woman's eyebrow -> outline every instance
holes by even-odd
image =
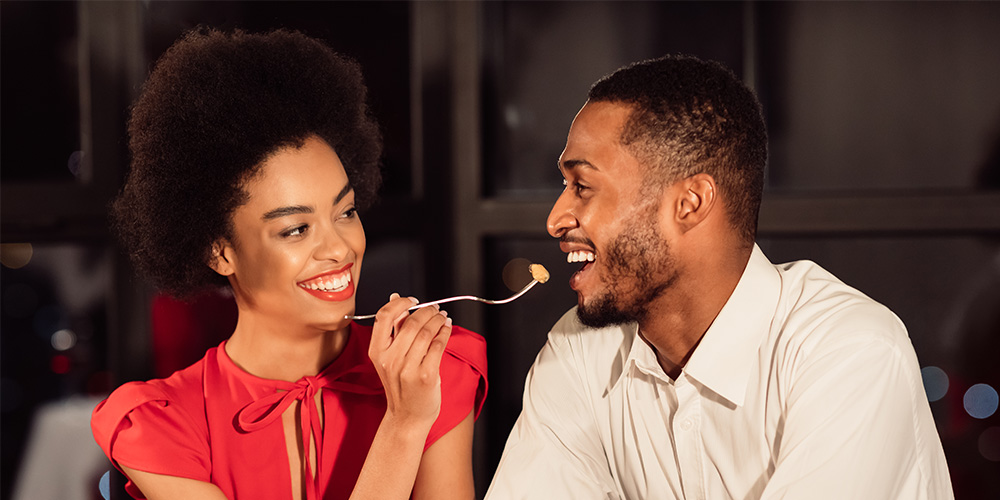
[[[264,222],[290,215],[308,213],[314,213],[312,207],[298,205],[292,206],[280,207],[269,211],[262,215],[262,219]]]
[[[338,203],[353,190],[352,186],[349,181],[340,192],[334,199],[334,204]]]
[[[307,213],[313,213],[314,211],[312,207],[301,205],[281,207],[269,211],[262,215],[262,220],[266,222],[286,216],[291,215]],[[337,204],[353,190],[352,186],[348,182],[334,199],[334,204]]]

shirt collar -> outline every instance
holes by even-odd
[[[702,338],[685,367],[684,373],[737,406],[743,406],[747,386],[760,344],[769,332],[780,293],[781,278],[777,271],[755,243],[747,265],[734,291]]]

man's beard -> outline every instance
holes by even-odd
[[[644,320],[648,314],[650,303],[665,292],[673,283],[676,277],[676,271],[667,243],[656,226],[655,210],[640,215],[623,225],[627,228],[613,239],[603,257],[606,273],[602,273],[601,278],[607,286],[587,303],[579,305],[577,312],[579,319],[584,325],[596,328]]]

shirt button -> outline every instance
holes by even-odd
[[[681,424],[681,428],[686,431],[691,429],[693,424],[692,420],[690,418],[683,420]]]

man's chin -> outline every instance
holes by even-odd
[[[594,303],[589,304],[579,303],[577,309],[577,314],[578,318],[583,325],[593,328],[601,328],[616,325],[626,324],[635,321],[634,317],[616,308],[607,301],[599,300]]]

